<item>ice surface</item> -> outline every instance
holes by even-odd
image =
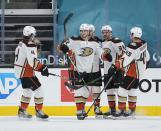
[[[15,116],[0,116],[0,131],[161,131],[161,117],[138,117],[134,120],[104,120],[106,119],[97,120],[93,117],[89,117],[84,120],[77,120],[76,117],[66,117],[54,116],[50,117],[48,121],[45,121],[37,120],[34,116],[33,119],[29,121],[25,120],[20,120]]]

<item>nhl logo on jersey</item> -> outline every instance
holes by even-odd
[[[84,57],[85,56],[89,56],[93,53],[93,49],[89,47],[84,47],[86,48],[81,48],[81,52],[80,50],[81,53],[78,55]]]

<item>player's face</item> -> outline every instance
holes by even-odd
[[[80,33],[81,33],[81,37],[84,39],[86,39],[88,37],[89,33],[89,31],[87,30],[81,30]]]
[[[92,30],[91,31],[90,29],[89,34],[91,37],[94,35],[94,31]]]
[[[103,38],[106,40],[108,40],[112,38],[112,31],[107,30],[103,30],[102,33]]]

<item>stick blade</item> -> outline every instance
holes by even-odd
[[[73,16],[73,13],[71,13],[65,18],[64,22],[64,26],[66,24],[69,19]]]
[[[79,89],[79,87],[74,86],[67,82],[63,83],[66,84],[64,85],[70,88],[70,89],[74,89],[75,90]]]

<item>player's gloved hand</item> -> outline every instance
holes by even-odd
[[[60,50],[65,54],[69,51],[69,47],[67,45],[63,44],[60,45]]]
[[[85,72],[81,73],[79,73],[78,79],[81,80],[85,78],[86,76],[87,78],[87,73]]]
[[[112,64],[108,71],[108,74],[110,78],[114,73],[116,73],[117,69],[115,65],[113,64]]]
[[[106,53],[105,56],[105,57],[110,63],[112,61],[112,57],[110,53]]]
[[[66,39],[64,39],[61,43],[61,44],[65,44],[66,45],[70,42],[69,39],[64,40]]]
[[[123,85],[124,74],[124,70],[123,72],[120,68],[119,70],[117,70],[115,75],[114,76],[113,81],[114,79],[114,85],[119,86]]]
[[[48,69],[46,65],[42,65],[44,66],[38,71],[40,71],[42,76],[47,76],[48,78],[49,74]]]

